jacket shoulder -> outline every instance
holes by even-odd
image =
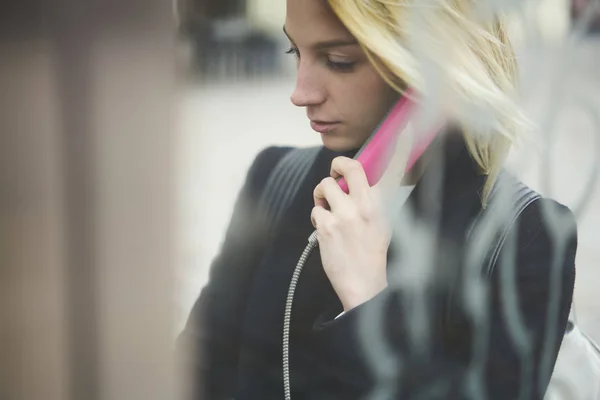
[[[572,241],[577,235],[577,224],[575,216],[569,207],[553,199],[549,198],[541,197],[524,210],[518,221],[520,241],[524,241],[533,240],[536,236],[541,234],[547,237],[548,244],[551,242],[557,245],[562,241]]]
[[[254,158],[247,172],[245,185],[250,195],[255,196],[259,195],[263,190],[272,171],[274,171],[278,163],[289,153],[295,149],[294,147],[284,146],[270,146],[261,150]]]
[[[248,171],[246,178],[246,185],[253,194],[259,194],[264,190],[271,175],[278,168],[288,169],[299,168],[306,169],[312,165],[323,150],[323,146],[305,147],[277,146],[270,146],[260,151],[253,161]]]

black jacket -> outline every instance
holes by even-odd
[[[481,193],[484,180],[462,143],[449,145],[438,163],[427,168],[441,168],[439,191],[434,193],[426,191],[428,171],[414,189],[405,206],[413,208],[419,221],[436,233],[433,251],[435,273],[428,289],[426,318],[421,321],[404,317],[414,305],[392,288],[336,319],[342,307],[323,270],[317,249],[308,259],[296,290],[291,328],[291,382],[293,399],[348,399],[361,398],[378,389],[390,399],[514,399],[542,399],[552,371],[565,328],[572,298],[575,275],[574,262],[577,244],[575,219],[567,208],[551,200],[538,199],[524,211],[515,225],[517,236],[515,278],[501,279],[506,266],[498,262],[490,279],[488,297],[470,299],[484,304],[489,324],[486,329],[477,326],[465,311],[461,297],[466,232],[470,223],[481,209]],[[291,275],[313,229],[310,220],[313,188],[329,173],[331,160],[339,154],[322,148],[278,230],[267,231],[257,210],[257,201],[274,166],[290,148],[271,147],[261,152],[253,163],[238,199],[221,250],[211,267],[209,280],[192,310],[190,318],[178,342],[179,349],[193,360],[194,399],[266,400],[283,398],[282,369],[282,331],[285,300]],[[357,323],[380,308],[384,307],[382,336],[361,342]],[[561,239],[566,246],[562,254],[548,231],[543,204],[560,215],[566,236]],[[515,336],[510,334],[511,314],[507,309],[512,306],[519,308],[526,330]],[[375,362],[381,373],[376,376],[367,356],[378,351],[387,359]],[[516,303],[502,301],[502,290],[508,290]],[[428,340],[423,347],[414,338]],[[425,331],[414,331],[424,325]]]

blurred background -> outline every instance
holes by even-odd
[[[177,2],[30,0],[0,6],[0,302],[0,399],[175,399],[182,392],[184,374],[174,368],[171,346],[206,280],[209,264],[219,248],[235,198],[251,162],[260,149],[272,145],[319,145],[319,136],[310,129],[303,111],[288,101],[294,85],[295,64],[282,30],[286,11],[284,0],[181,0]],[[600,341],[600,190],[592,180],[600,145],[600,12],[582,13],[590,3],[585,0],[542,0],[523,2],[506,1],[522,70],[523,103],[533,120],[541,126],[541,146],[525,145],[511,154],[511,167],[531,186],[579,211],[579,249],[577,262],[576,307],[581,326]]]

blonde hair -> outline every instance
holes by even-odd
[[[517,81],[517,64],[512,46],[508,39],[506,26],[501,16],[497,14],[490,20],[484,20],[476,8],[477,0],[328,0],[331,9],[361,45],[371,62],[388,84],[401,94],[405,85],[416,90],[422,100],[442,101],[442,106],[462,129],[469,152],[478,165],[481,173],[487,175],[482,201],[485,206],[489,192],[505,161],[512,144],[532,128],[515,99]]]

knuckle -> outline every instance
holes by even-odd
[[[332,162],[332,167],[334,167],[334,169],[341,170],[346,170],[354,168],[361,165],[357,160],[348,157],[342,156],[337,156]]]
[[[315,228],[317,228],[319,224],[319,220],[318,211],[317,207],[313,207],[312,211],[310,216],[312,224]]]
[[[320,197],[321,190],[320,185],[317,185],[313,191],[313,197],[316,198]]]
[[[322,181],[324,185],[332,185],[330,184],[335,183],[335,179],[329,176],[330,177],[325,177]]]
[[[313,191],[313,197],[316,197],[323,198],[325,194],[325,188],[327,187],[328,183],[326,178],[324,179],[322,179],[320,183],[317,185]]]
[[[340,219],[346,223],[350,223],[354,222],[358,220],[360,215],[357,208],[355,207],[345,207],[345,208],[339,211],[339,215]]]
[[[332,163],[337,164],[343,163],[346,158],[347,157],[342,156],[338,156],[333,159]]]
[[[349,159],[348,162],[348,168],[352,170],[357,170],[362,169],[362,165],[358,160],[354,159]]]
[[[336,182],[335,181],[332,177],[327,177],[323,178],[317,187],[323,190],[327,187],[331,185],[332,182]]]
[[[365,201],[361,206],[359,212],[361,219],[364,220],[369,221],[374,219],[377,211],[375,206],[374,206],[373,202],[369,201]]]
[[[326,237],[332,236],[337,230],[338,223],[336,219],[334,218],[330,218],[320,222],[318,229],[319,235]]]

